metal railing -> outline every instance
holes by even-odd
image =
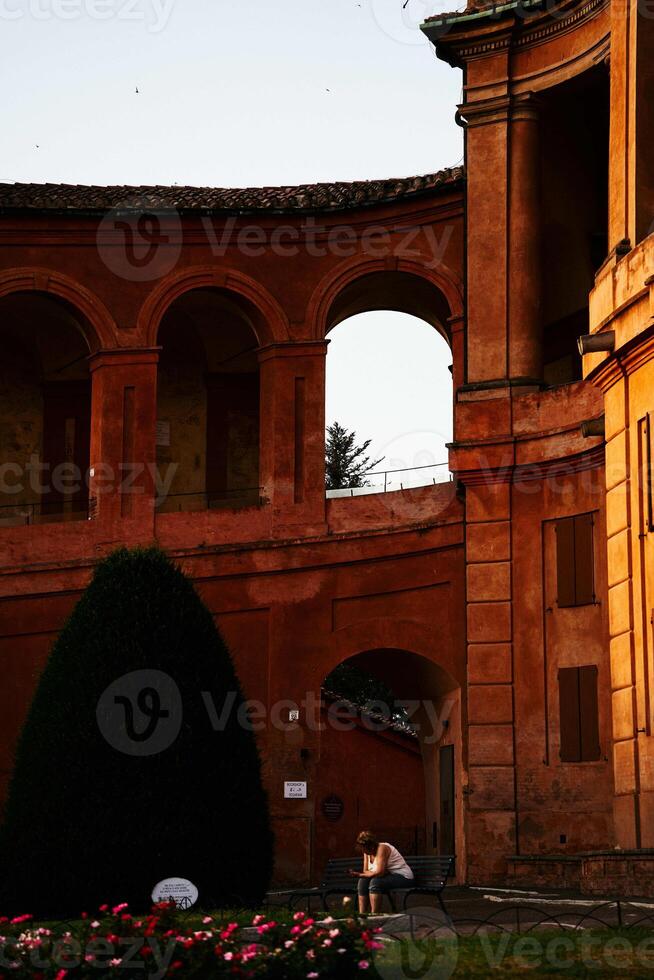
[[[76,502],[47,502],[37,502],[8,505],[0,505],[0,527],[18,527],[27,525],[86,521],[89,516],[88,504]]]
[[[340,497],[357,496],[395,491],[440,484],[452,481],[452,476],[448,468],[449,464],[446,462],[433,464],[382,471],[374,471],[366,474],[366,479],[373,477],[383,477],[383,481],[362,487],[331,489],[326,491],[327,497],[331,499]],[[415,478],[401,479],[398,474],[418,473],[425,474]],[[433,471],[437,470],[436,474],[428,478],[427,470]]]
[[[254,506],[261,506],[263,494],[263,487],[252,487],[214,492],[201,491],[167,494],[156,501],[156,510],[161,513],[195,512],[207,510],[224,509],[239,509]]]

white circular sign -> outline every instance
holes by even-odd
[[[192,907],[197,902],[199,893],[197,888],[191,881],[181,878],[169,878],[159,882],[154,888],[152,894],[152,900],[156,903],[174,901],[178,909],[184,910]]]

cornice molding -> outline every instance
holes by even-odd
[[[641,367],[650,361],[654,360],[654,323],[652,323],[610,356],[587,375],[587,380],[599,388],[605,393],[616,383],[625,377],[633,374]]]
[[[519,4],[497,13],[490,7],[486,18],[469,21],[455,16],[439,22],[438,26],[441,31],[446,28],[447,32],[433,41],[439,56],[450,63],[460,66],[466,61],[512,49],[520,49],[542,43],[557,35],[569,32],[585,21],[590,20],[608,6],[609,0],[587,0],[587,2],[563,13],[561,7],[528,12],[525,17],[518,14]],[[476,34],[467,38],[464,34],[472,31]],[[504,27],[500,24],[499,17],[505,21]]]
[[[456,479],[466,487],[472,487],[505,484],[517,485],[527,483],[539,482],[572,475],[589,470],[601,468],[605,462],[605,447],[603,442],[585,451],[566,457],[528,463],[505,465],[494,468],[470,471],[454,471]]]

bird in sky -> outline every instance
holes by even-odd
[[[139,91],[138,85],[135,90],[135,94],[140,94]]]

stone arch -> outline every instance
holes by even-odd
[[[465,782],[463,726],[463,657],[457,665],[452,639],[444,630],[434,629],[414,621],[384,617],[335,631],[329,645],[330,669],[346,663],[381,681],[405,705],[414,733],[398,729],[387,712],[380,728],[374,729],[373,715],[367,715],[376,734],[361,735],[360,726],[369,727],[363,720],[346,731],[337,727],[349,702],[338,701],[340,690],[325,691],[325,705],[332,701],[336,723],[332,732],[329,721],[329,708],[325,708],[325,728],[321,736],[321,759],[326,761],[326,774],[316,772],[316,799],[326,799],[342,786],[346,799],[349,780],[358,772],[356,817],[351,814],[337,830],[316,817],[315,875],[335,848],[343,849],[356,830],[369,825],[408,853],[427,853],[456,854],[458,880],[465,879],[465,833],[461,790]],[[357,763],[362,751],[369,753],[368,764],[361,770]],[[385,775],[381,790],[376,775],[382,766]],[[447,792],[448,774],[451,778],[451,794]],[[396,799],[406,800],[400,807],[395,804]]]
[[[138,329],[147,346],[156,346],[159,328],[166,310],[183,294],[196,289],[221,289],[244,304],[252,322],[252,326],[260,346],[289,341],[288,319],[280,305],[262,285],[252,278],[234,270],[226,271],[210,266],[199,266],[173,273],[162,280],[145,300],[138,317]]]
[[[395,259],[391,262],[375,259],[361,258],[353,262],[348,259],[327,274],[315,289],[307,307],[307,321],[310,326],[313,339],[322,340],[332,327],[349,316],[372,309],[393,309],[418,316],[430,322],[451,342],[446,320],[461,318],[463,314],[463,287],[458,277],[449,269],[441,263],[437,269],[428,269],[421,263],[403,259]],[[375,305],[374,287],[386,283],[392,289],[393,280],[399,275],[407,282],[411,279],[421,288],[423,295],[412,301],[406,296],[401,297],[400,305],[395,306],[391,295],[383,291],[379,298],[380,305]],[[428,289],[437,290],[443,301],[439,316],[430,316],[424,307]],[[354,305],[337,312],[336,306],[345,293],[358,285],[363,287],[363,297],[353,297]],[[369,294],[373,305],[366,301],[365,289],[366,281],[373,287]]]
[[[8,270],[0,274],[0,298],[15,293],[43,293],[61,299],[72,308],[73,312],[81,314],[79,325],[92,354],[101,349],[111,349],[116,347],[117,328],[112,316],[98,297],[85,287],[68,276],[44,268],[32,267],[25,267]]]
[[[325,676],[338,665],[366,651],[384,649],[402,650],[428,660],[451,678],[452,686],[461,686],[465,679],[464,665],[457,662],[451,639],[445,632],[421,624],[413,620],[382,617],[337,630],[330,636],[325,654],[317,669]]]

